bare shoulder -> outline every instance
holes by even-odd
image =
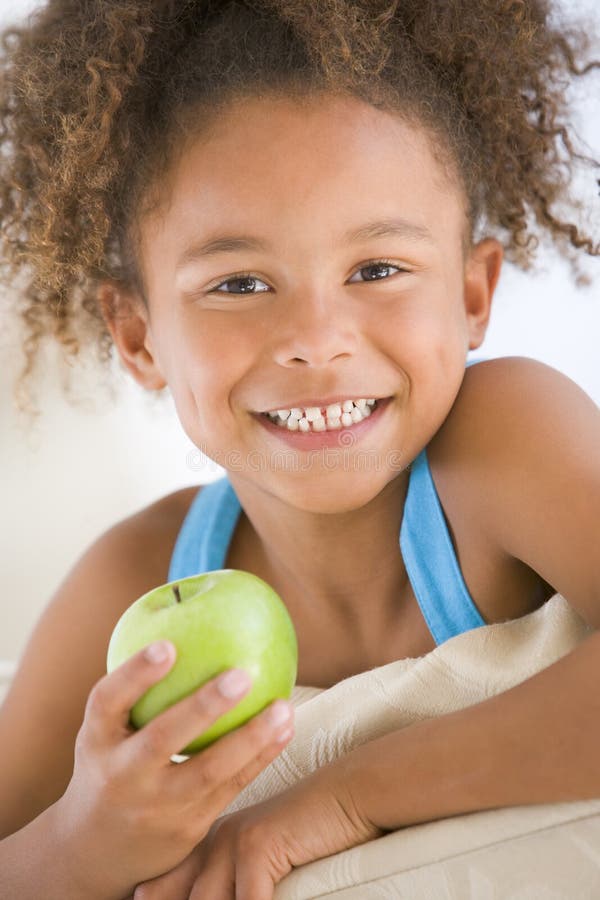
[[[466,369],[462,385],[451,410],[431,444],[440,464],[445,460],[464,476],[467,466],[470,475],[487,474],[497,479],[505,473],[504,466],[519,467],[527,456],[542,451],[551,452],[554,445],[572,443],[572,429],[583,428],[584,439],[596,436],[600,411],[592,399],[569,377],[547,364],[525,357],[504,357],[480,362]]]
[[[494,390],[496,399],[504,399],[513,404],[520,394],[522,401],[537,404],[551,391],[559,391],[562,398],[571,401],[577,397],[591,408],[599,409],[587,393],[565,374],[554,367],[533,358],[518,356],[508,356],[480,361],[466,368],[464,378],[454,407],[451,412],[452,419],[461,411],[460,405],[468,396],[472,398],[478,396],[483,401],[488,390]]]
[[[124,598],[116,601],[116,612],[122,611],[141,594],[166,581],[171,558],[177,536],[193,499],[202,487],[197,485],[179,489],[161,497],[123,519],[103,533],[82,558],[98,556],[98,561],[101,565],[105,554],[112,558],[112,580],[124,585],[124,589],[118,590],[115,585],[114,596]]]
[[[600,520],[600,410],[586,392],[567,376],[545,363],[524,357],[508,357],[484,361],[466,369],[464,380],[451,412],[431,444],[433,462],[452,505],[476,525],[491,549],[522,562],[569,601],[593,627],[600,627],[600,573],[597,567],[595,546]]]
[[[93,541],[78,558],[48,602],[27,643],[14,678],[0,710],[0,741],[3,747],[3,764],[0,776],[0,794],[4,798],[0,815],[0,837],[13,832],[27,823],[62,795],[72,775],[74,741],[83,719],[87,698],[93,686],[106,672],[106,653],[112,629],[125,609],[144,593],[167,580],[170,556],[181,524],[198,487],[194,486],[176,491],[152,503],[115,524]]]
[[[169,565],[177,536],[192,502],[195,497],[203,487],[199,485],[195,485],[176,490],[160,498],[129,518],[129,528],[131,536],[134,540],[136,531],[140,529],[151,543],[153,551],[153,560],[156,567],[154,571],[163,578],[163,584],[167,577]]]

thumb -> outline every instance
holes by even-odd
[[[168,673],[176,659],[176,648],[170,641],[160,641],[149,645],[132,656],[97,682],[90,693],[86,706],[85,719],[94,733],[108,737],[112,740],[123,736],[124,731],[129,732],[130,710],[145,692]]]

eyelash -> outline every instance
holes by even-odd
[[[221,281],[212,287],[208,288],[207,293],[218,293],[231,294],[234,296],[252,296],[261,293],[267,293],[264,291],[258,291],[240,292],[220,291],[217,289],[230,282],[253,278],[260,281],[264,280],[249,272],[241,272],[230,275],[227,279]],[[354,274],[368,268],[378,266],[386,266],[408,274],[410,270],[399,267],[390,260],[386,259],[375,259],[366,262],[356,269]],[[384,278],[380,279],[376,278],[371,280],[371,282],[389,280],[389,278]],[[368,280],[361,283],[370,283]]]

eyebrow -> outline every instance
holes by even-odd
[[[266,252],[273,249],[269,242],[255,236],[242,235],[221,235],[214,237],[207,241],[190,245],[182,254],[177,263],[177,270],[194,261],[222,254],[247,250]],[[435,242],[432,233],[425,227],[402,218],[394,218],[374,221],[347,232],[342,236],[341,245],[344,246],[379,237],[392,236],[400,237],[413,241]]]

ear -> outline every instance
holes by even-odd
[[[464,303],[466,315],[469,340],[469,349],[475,349],[483,343],[489,322],[492,300],[500,274],[504,253],[502,245],[497,239],[487,238],[478,243],[471,251],[465,267],[464,294]]]
[[[97,291],[97,302],[123,364],[139,385],[149,390],[160,390],[166,386],[167,382],[162,373],[154,352],[150,328],[150,318],[148,310],[142,298],[138,294],[127,290],[117,282],[102,282]]]

